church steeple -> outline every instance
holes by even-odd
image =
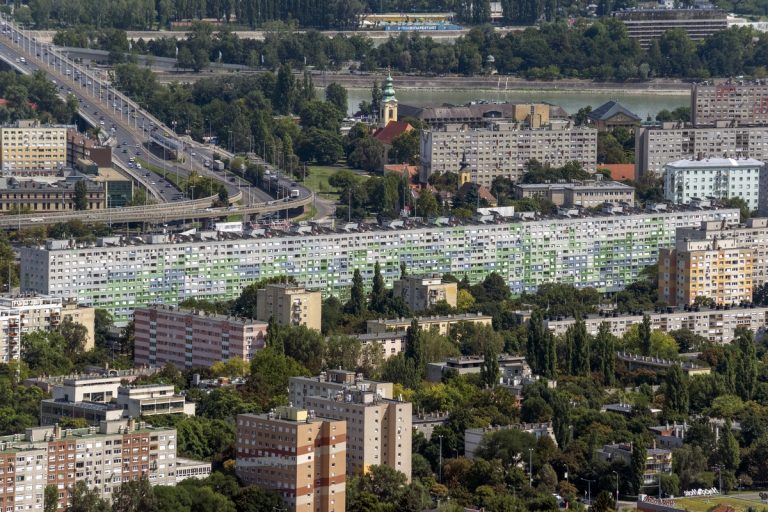
[[[386,126],[391,121],[397,121],[398,115],[398,101],[395,96],[395,91],[393,85],[393,80],[390,71],[384,82],[384,85],[382,93],[382,103],[383,117],[382,115],[383,126]]]

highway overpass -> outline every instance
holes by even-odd
[[[244,205],[232,214],[260,214],[296,208],[312,203],[314,197],[311,192],[285,178],[279,183],[284,193],[289,187],[299,189],[299,197],[276,201],[257,188],[248,186],[246,192],[243,187],[248,184],[238,177],[226,178],[206,168],[203,164],[205,160],[212,160],[213,148],[199,143],[173,138],[184,151],[189,166],[166,161],[145,150],[145,144],[153,128],[171,134],[175,132],[115,88],[95,70],[84,68],[63,54],[59,48],[39,41],[31,32],[19,29],[7,19],[1,19],[3,24],[0,36],[0,59],[19,72],[28,74],[41,69],[61,90],[61,94],[74,94],[80,102],[83,118],[92,123],[105,129],[109,127],[112,138],[121,143],[113,153],[113,163],[130,174],[137,181],[147,186],[163,204],[140,207],[94,211],[50,212],[1,218],[0,226],[15,228],[49,224],[77,219],[86,222],[138,222],[213,217],[222,216],[223,212],[210,210],[211,201],[180,201],[175,194],[172,200],[167,197],[170,184],[151,171],[132,169],[128,161],[134,152],[164,170],[183,176],[193,172],[216,179],[227,187],[230,197],[244,200]]]

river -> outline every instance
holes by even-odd
[[[677,107],[690,105],[690,94],[656,94],[648,92],[611,93],[601,92],[564,92],[548,91],[540,93],[525,91],[515,91],[499,92],[487,90],[478,91],[464,90],[449,91],[445,90],[432,90],[403,89],[395,91],[399,103],[417,106],[438,105],[445,103],[459,105],[478,100],[501,101],[542,101],[556,104],[562,107],[571,115],[584,106],[591,105],[593,109],[610,100],[616,100],[643,119],[649,115],[654,116],[662,109],[672,110]],[[348,89],[349,114],[356,112],[361,101],[370,101],[370,89]]]

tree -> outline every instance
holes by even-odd
[[[665,380],[665,400],[664,404],[665,416],[682,419],[688,414],[689,399],[687,382],[680,365],[674,364],[668,369]]]
[[[79,354],[84,350],[88,334],[87,328],[80,324],[72,321],[71,318],[65,318],[58,327],[58,331],[64,339],[66,352],[70,354]]]
[[[381,268],[379,262],[376,260],[374,267],[374,274],[372,288],[369,301],[370,307],[371,310],[379,313],[384,313],[385,311],[387,299],[387,292],[385,286],[384,280],[381,274]]]
[[[420,191],[415,207],[415,211],[416,215],[426,218],[434,217],[440,214],[441,209],[434,195],[428,190],[425,188]]]
[[[87,185],[85,180],[81,180],[76,182],[74,188],[73,205],[76,210],[84,210],[88,209],[88,194]]]
[[[406,331],[405,346],[405,357],[413,362],[415,367],[420,373],[424,370],[426,362],[426,357],[424,350],[422,335],[422,329],[415,317]]]
[[[297,149],[297,155],[304,161],[315,161],[320,165],[331,165],[337,162],[343,155],[343,149],[341,136],[337,133],[316,128],[311,128],[303,131]]]
[[[44,494],[44,512],[56,512],[58,508],[58,490],[57,486],[53,484],[45,485]]]
[[[135,480],[122,483],[112,497],[113,503],[112,508],[112,512],[144,512],[152,510],[156,507],[156,500],[148,478],[145,473],[139,480]]]
[[[349,301],[346,303],[344,308],[347,313],[353,316],[358,317],[362,316],[367,311],[367,307],[363,282],[359,269],[355,269],[353,275],[351,292]]]
[[[275,510],[283,510],[284,504],[279,495],[275,492],[252,485],[241,489],[234,500],[238,512],[272,512]]]
[[[350,167],[361,169],[369,172],[382,171],[384,163],[384,155],[385,149],[383,144],[378,140],[370,136],[366,136],[354,142],[352,146],[352,150],[347,159],[347,162]]]
[[[111,508],[109,502],[100,496],[100,492],[96,489],[90,489],[86,481],[82,480],[75,483],[70,489],[70,503],[67,508],[67,512],[111,512]]]
[[[595,339],[595,345],[598,358],[598,362],[596,370],[600,372],[602,376],[604,385],[608,386],[613,385],[615,378],[615,345],[616,337],[610,331],[610,325],[606,322],[602,322],[599,327],[597,335]]]
[[[492,344],[488,343],[485,348],[483,363],[481,367],[480,382],[487,388],[493,388],[498,384],[500,371],[499,366],[498,356]]]
[[[326,101],[335,106],[339,112],[346,113],[348,108],[347,89],[335,82],[332,82],[326,87],[325,96]]]
[[[741,327],[736,330],[736,343],[738,350],[738,355],[735,381],[737,394],[745,401],[751,400],[755,392],[757,385],[757,378],[758,374],[756,350],[753,332],[749,330]]]
[[[612,512],[614,509],[614,499],[608,491],[603,490],[598,494],[590,508],[594,512]]]
[[[288,64],[284,64],[279,67],[273,97],[272,104],[276,111],[280,114],[286,115],[292,112],[294,105],[296,93],[296,84],[291,70]]]
[[[651,351],[651,328],[650,317],[647,315],[643,315],[642,322],[639,327],[639,337],[642,355],[650,355]]]
[[[731,421],[727,420],[721,430],[717,450],[717,456],[721,464],[728,470],[734,471],[738,469],[740,461],[739,445],[733,433]]]
[[[583,320],[579,320],[567,330],[566,336],[569,356],[569,370],[572,375],[585,375],[589,374],[590,368],[590,337],[586,330],[586,326]]]
[[[251,362],[251,372],[247,382],[247,389],[252,391],[256,400],[264,410],[278,405],[287,403],[288,378],[294,376],[310,375],[308,371],[292,358],[278,352],[269,346],[255,354]]]
[[[394,163],[405,163],[415,165],[418,161],[420,138],[420,130],[409,130],[395,137],[392,141],[392,147],[389,153],[389,159]]]
[[[647,452],[644,440],[640,437],[638,437],[633,445],[631,460],[631,481],[633,490],[636,494],[640,494],[643,488],[645,468],[646,468]]]

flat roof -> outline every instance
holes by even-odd
[[[683,159],[668,163],[664,166],[675,168],[706,168],[729,167],[748,167],[761,166],[765,165],[764,162],[751,158],[736,159],[732,158],[708,158],[699,160]]]

